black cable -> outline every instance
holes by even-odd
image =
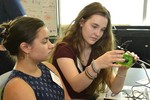
[[[129,98],[127,99],[132,98],[133,100],[140,99],[146,99],[147,100],[148,99],[148,95],[146,95],[145,91],[141,92],[137,90],[132,89],[136,87],[140,87],[144,86],[145,89],[150,88],[148,85],[150,84],[150,78],[146,69],[147,69],[145,65],[150,66],[150,64],[140,59],[138,59],[135,63],[139,64],[144,70],[148,80],[148,83],[144,84],[140,84],[139,82],[139,85],[136,85],[132,86],[131,91],[132,95],[131,93],[132,96],[131,96],[127,93],[128,92],[124,90],[120,91],[126,93],[127,97],[125,98]],[[132,40],[129,40],[121,44],[121,46],[117,46],[117,49],[128,51],[127,50],[125,47],[125,49],[121,47],[125,45],[126,45],[126,47],[130,44],[127,45],[127,43],[132,42]],[[140,94],[137,95],[138,92]],[[136,93],[136,96],[135,94]],[[141,97],[142,96],[144,97]]]

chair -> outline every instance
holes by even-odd
[[[4,85],[12,71],[9,71],[1,75],[0,76],[0,100],[1,100],[1,93]]]

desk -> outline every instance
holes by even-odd
[[[133,86],[138,85],[140,85],[136,82],[142,79],[147,79],[146,73],[145,72],[143,68],[130,68],[127,73],[126,79],[125,80],[125,84],[122,90],[125,90],[131,97],[133,96],[131,92],[132,85]],[[109,92],[103,94],[103,97],[100,97],[96,99],[99,100],[150,100],[150,86],[149,88],[145,87],[134,87],[134,90],[137,90],[144,93],[144,95],[145,95],[149,98],[145,99],[139,99],[125,98],[127,95],[123,92],[121,92],[117,95],[112,97],[111,95],[111,91],[107,91]],[[149,78],[150,76],[150,69],[145,70],[147,71]],[[139,96],[139,93],[135,93],[135,96]],[[149,87],[150,85],[150,84],[148,85]],[[147,93],[146,91],[147,88]],[[107,99],[104,99],[105,98]]]
[[[147,87],[148,90],[145,92],[145,89],[140,87],[137,88],[138,91],[140,91],[140,94],[139,92],[135,92],[133,97],[133,94],[132,96],[131,90],[132,86],[124,86],[123,90],[129,91],[128,92],[128,97],[130,98],[125,98],[127,97],[126,93],[122,92],[121,91],[118,95],[112,96],[111,97],[112,92],[110,91],[107,92],[109,93],[104,93],[102,98],[102,96],[96,99],[98,100],[150,100],[150,88],[148,89]],[[139,96],[139,99],[135,98]],[[144,94],[141,95],[141,93],[145,93]],[[134,99],[133,98],[134,96]]]
[[[137,83],[135,82],[142,79],[146,79],[145,78],[147,79],[147,77],[145,72],[143,68],[129,68],[127,74],[124,85],[131,86],[135,85]],[[150,78],[150,69],[146,69],[147,73],[148,71],[148,75]]]

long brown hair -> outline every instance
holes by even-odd
[[[65,43],[67,45],[71,45],[76,53],[78,58],[80,58],[80,51],[84,50],[81,44],[84,40],[83,38],[81,29],[80,25],[80,21],[83,17],[86,20],[88,20],[91,16],[97,14],[95,15],[100,15],[106,17],[108,21],[108,23],[103,35],[92,47],[91,57],[93,57],[89,59],[95,59],[100,56],[104,54],[104,53],[113,49],[114,49],[115,45],[114,36],[112,32],[111,20],[109,11],[101,4],[97,2],[94,2],[84,7],[80,12],[77,17],[69,26],[65,33],[65,35],[62,39],[57,41],[56,43],[56,47],[61,43]],[[103,92],[105,89],[106,81],[108,82],[109,79],[111,78],[112,70],[111,68],[106,68],[108,69],[102,69],[99,75],[98,76],[87,89],[87,92],[92,95],[96,91],[100,92],[101,91]],[[101,86],[99,89],[100,84],[101,82]],[[54,55],[50,56],[53,57],[53,56]],[[109,84],[111,83],[107,83]],[[52,62],[52,59],[51,60]]]

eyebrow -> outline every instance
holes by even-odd
[[[44,37],[43,40],[46,40],[44,39],[48,40],[51,38],[49,37]]]
[[[101,27],[99,24],[95,23],[92,24],[100,27]],[[106,26],[102,27],[102,29],[106,29],[107,27],[108,26],[104,27]]]
[[[99,24],[95,23],[93,23],[93,25],[100,26]]]

